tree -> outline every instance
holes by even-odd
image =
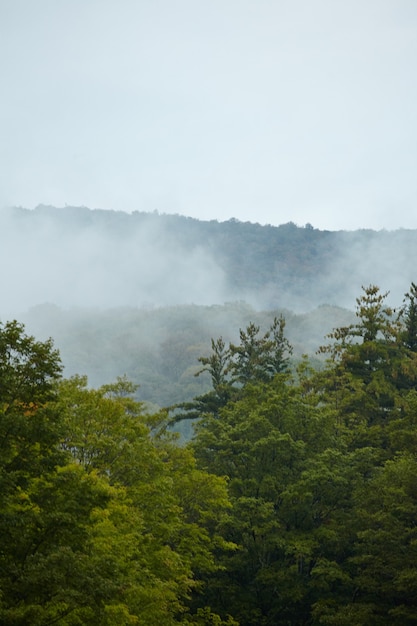
[[[385,300],[388,294],[381,294],[378,287],[371,285],[363,289],[364,293],[357,301],[357,324],[335,329],[329,336],[335,343],[320,349],[321,352],[330,353],[329,367],[317,377],[317,381],[322,380],[324,393],[328,402],[332,398],[346,425],[351,423],[362,424],[370,434],[369,427],[377,426],[375,432],[384,424],[397,414],[400,394],[399,380],[404,368],[404,352],[398,339],[400,329],[399,320],[394,318],[393,310],[385,305]]]
[[[401,626],[410,626],[416,624],[417,606],[417,578],[415,565],[417,556],[415,519],[417,514],[416,483],[417,469],[415,455],[403,454],[388,461],[357,489],[352,518],[356,527],[356,538],[352,541],[353,552],[347,560],[344,570],[350,597],[322,596],[315,606],[314,614],[319,624],[347,626],[353,624],[364,626],[371,624]]]
[[[405,346],[412,352],[417,352],[417,285],[412,281],[409,292],[405,294],[402,313],[402,317],[404,326],[403,332],[401,334],[401,338]]]
[[[210,374],[213,389],[217,392],[225,386],[228,382],[227,374],[230,355],[230,350],[226,349],[226,345],[222,337],[221,337],[216,340],[211,339],[211,343],[212,353],[207,357],[199,357],[199,361],[204,366],[194,375],[198,376],[205,371]]]
[[[212,389],[208,392],[195,398],[192,402],[182,403],[171,407],[172,415],[171,424],[186,419],[196,419],[206,414],[218,416],[221,408],[226,406],[228,402],[238,399],[247,384],[272,380],[278,374],[282,374],[288,371],[289,365],[289,357],[292,353],[292,347],[285,336],[285,320],[281,315],[280,319],[275,317],[270,327],[264,335],[260,337],[260,327],[251,322],[246,328],[239,331],[240,343],[236,345],[231,342],[227,349],[223,338],[211,339],[212,350],[210,356],[202,356],[198,360],[204,366],[194,375],[198,376],[204,373],[209,373],[212,385]]]
[[[144,414],[142,405],[133,399],[134,386],[123,379],[95,390],[88,389],[86,377],[75,377],[61,383],[56,408],[65,421],[67,434],[63,445],[88,473],[97,473],[128,500],[128,517],[122,516],[124,530],[118,541],[127,546],[113,565],[113,582],[120,575],[117,587],[129,589],[129,594],[120,594],[119,601],[131,613],[150,625],[174,623],[181,614],[187,611],[188,599],[192,591],[198,591],[205,575],[218,569],[217,554],[234,549],[233,545],[225,541],[218,532],[218,527],[229,507],[225,480],[197,469],[191,451],[178,446],[175,438],[165,434],[151,434],[149,426],[160,418]],[[111,548],[112,536],[119,537],[120,527],[108,517],[105,518],[109,543],[104,545],[103,559]],[[124,532],[135,538],[133,543],[125,539]],[[103,547],[100,536],[99,546]]]
[[[87,475],[80,466],[73,464],[62,464],[39,477],[27,476],[25,488],[18,488],[3,500],[0,518],[2,540],[0,586],[2,593],[0,601],[0,620],[2,624],[23,626],[29,623],[35,626],[58,623],[69,625],[107,623],[100,620],[106,604],[118,595],[117,577],[110,576],[104,561],[93,547],[92,538],[98,527],[94,518],[105,511],[114,496],[107,483],[94,475]]]
[[[230,361],[228,367],[234,381],[244,386],[247,382],[264,381],[272,379],[276,374],[285,372],[288,367],[288,357],[292,352],[292,348],[284,334],[285,328],[285,320],[281,315],[280,319],[275,317],[271,326],[263,336],[259,338],[260,327],[250,322],[245,331],[240,328],[240,345],[230,344]]]
[[[161,418],[144,415],[141,404],[133,399],[134,386],[124,379],[96,390],[88,388],[86,377],[58,381],[61,369],[58,355],[50,342],[40,343],[25,335],[23,326],[11,322],[0,329],[0,442],[2,454],[0,461],[0,622],[8,626],[60,624],[64,626],[115,626],[120,624],[175,625],[187,614],[187,623],[201,624],[205,614],[209,623],[223,623],[217,615],[203,606],[201,615],[193,615],[188,606],[191,593],[201,588],[204,576],[218,569],[218,555],[235,547],[220,536],[218,528],[229,507],[225,480],[197,469],[191,452],[181,449],[170,436],[151,434],[151,426]]]
[[[52,341],[38,342],[32,337],[25,334],[23,325],[15,321],[0,325],[0,466],[2,473],[1,482],[6,475],[22,478],[25,471],[42,473],[48,454],[52,453],[52,446],[60,437],[58,421],[55,416],[49,416],[45,405],[55,395],[55,382],[61,375],[62,368],[58,352],[53,349]]]
[[[307,497],[303,504],[305,512],[297,518],[294,513],[292,486],[297,484],[301,489],[303,471],[335,441],[335,430],[332,416],[325,408],[309,403],[294,385],[290,385],[288,375],[282,374],[265,383],[246,384],[239,397],[222,409],[218,418],[208,414],[202,417],[196,428],[196,436],[192,444],[200,467],[219,476],[228,475],[229,492],[233,507],[223,527],[224,539],[238,544],[240,550],[224,556],[222,562],[225,569],[209,577],[204,601],[221,615],[227,610],[244,626],[287,624],[302,624],[309,610],[307,588],[316,539],[311,537],[312,526],[305,523],[305,514],[311,507]],[[338,499],[332,491],[327,498],[334,498],[322,507],[331,509]],[[301,574],[298,568],[301,555],[306,565]],[[329,476],[334,459],[326,458]]]
[[[241,333],[241,346],[232,347],[235,395],[216,414],[202,413],[192,445],[201,468],[227,478],[232,509],[223,526],[223,539],[236,543],[240,549],[223,557],[223,568],[208,577],[203,601],[222,616],[228,608],[242,626],[319,625],[416,624],[415,527],[415,456],[417,448],[417,396],[412,382],[417,380],[415,355],[403,338],[413,314],[396,317],[377,287],[371,284],[357,300],[357,324],[336,329],[331,336],[335,343],[322,350],[331,356],[324,369],[316,373],[302,363],[297,385],[287,373],[264,377],[265,365],[258,327],[251,325]]]
[[[59,414],[51,409],[51,403],[57,399],[57,383],[62,369],[58,353],[53,347],[52,341],[40,342],[25,334],[24,327],[16,322],[9,322],[0,326],[0,533],[2,544],[0,555],[0,621],[4,624],[20,624],[79,623],[80,616],[71,622],[76,612],[87,606],[97,606],[98,597],[103,593],[103,579],[98,575],[94,577],[94,590],[91,585],[89,538],[92,525],[90,515],[95,508],[104,508],[111,497],[107,484],[93,476],[87,477],[80,467],[71,463],[71,458],[59,445],[65,431]]]
[[[26,404],[38,402],[44,402],[52,396],[54,391],[54,381],[61,377],[62,367],[58,351],[53,348],[53,343],[51,339],[44,342],[38,342],[31,336],[25,334],[23,325],[14,320],[4,324],[0,322],[0,369],[1,397],[4,412],[12,410],[15,403]]]

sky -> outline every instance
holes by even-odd
[[[0,0],[0,207],[15,206],[33,208],[39,204],[181,214],[205,220],[238,220],[277,225],[291,221],[329,230],[417,228],[417,0],[146,0]]]

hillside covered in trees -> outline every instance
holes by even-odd
[[[201,221],[176,215],[160,215],[156,213],[128,213],[72,207],[58,208],[39,206],[36,210],[12,209],[0,212],[0,228],[6,234],[0,252],[1,265],[13,268],[13,272],[1,274],[0,284],[4,298],[2,314],[12,312],[16,315],[30,307],[48,302],[63,307],[92,307],[107,308],[125,306],[166,306],[187,304],[210,305],[243,300],[258,310],[285,309],[303,312],[324,304],[351,308],[359,286],[373,283],[390,292],[394,302],[399,302],[412,280],[417,261],[417,231],[321,231],[309,225],[300,228],[291,222],[277,227],[233,220],[225,222]]]
[[[189,400],[208,389],[209,376],[195,377],[197,357],[209,353],[211,337],[222,335],[226,341],[236,342],[239,330],[252,321],[265,331],[276,316],[285,315],[287,335],[293,347],[292,366],[306,353],[319,365],[324,360],[316,353],[324,335],[336,327],[352,323],[354,299],[361,284],[373,283],[390,290],[390,304],[398,305],[413,278],[417,260],[417,231],[376,232],[372,231],[341,232],[320,231],[309,225],[299,227],[292,223],[274,227],[231,220],[227,222],[206,222],[174,215],[135,212],[131,214],[75,207],[56,208],[41,206],[34,210],[17,208],[0,211],[0,229],[5,234],[0,251],[3,271],[0,275],[1,296],[0,319],[20,319],[30,332],[41,340],[52,336],[64,362],[65,375],[86,374],[93,386],[105,385],[126,374],[137,386],[136,399],[158,407]]]
[[[86,374],[94,387],[112,382],[119,376],[126,376],[137,385],[136,399],[160,407],[190,399],[208,389],[210,382],[208,374],[198,377],[194,376],[198,370],[197,357],[209,354],[211,337],[222,335],[226,341],[237,341],[240,329],[253,322],[265,331],[275,316],[284,315],[286,320],[286,333],[293,346],[292,361],[294,365],[302,358],[303,353],[307,352],[318,367],[324,361],[316,353],[326,333],[336,326],[351,323],[354,318],[354,313],[339,307],[323,306],[306,313],[298,315],[286,310],[258,311],[243,301],[221,305],[204,306],[188,305],[147,308],[120,307],[113,309],[65,309],[50,305],[42,305],[33,308],[20,317],[30,332],[42,340],[52,336],[62,356],[65,375]]]
[[[122,624],[217,626],[410,626],[417,623],[417,483],[417,286],[413,283],[395,310],[387,304],[387,295],[371,284],[357,297],[354,321],[336,328],[323,342],[324,366],[317,371],[305,357],[294,370],[290,365],[292,346],[286,335],[286,318],[277,316],[263,331],[253,320],[237,332],[235,341],[212,337],[210,353],[197,357],[198,367],[210,377],[210,388],[191,400],[149,415],[133,397],[134,386],[124,378],[92,390],[84,377],[62,378],[62,362],[51,341],[36,341],[17,321],[0,324],[0,621],[7,626],[58,624],[62,626],[114,626]],[[195,436],[187,445],[179,445],[168,426],[179,419],[196,422]]]

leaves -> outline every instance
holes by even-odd
[[[286,371],[290,348],[284,337],[284,321],[276,319],[265,335],[254,322],[240,332],[240,345],[212,341],[212,355],[199,359],[203,371],[211,374],[213,389],[182,408],[185,414],[198,418],[193,441],[184,447],[167,429],[167,411],[150,417],[133,397],[135,389],[125,378],[94,390],[84,377],[59,380],[60,368],[52,346],[24,336],[21,326],[3,327],[3,375],[4,401],[0,425],[2,456],[0,460],[0,528],[3,544],[0,553],[0,621],[7,625],[60,623],[64,625],[171,624],[266,626],[318,624],[329,625],[415,625],[416,617],[417,415],[417,363],[410,339],[415,291],[412,286],[406,305],[397,318],[385,303],[386,295],[371,285],[357,301],[357,324],[335,330],[327,366],[317,373],[306,361],[299,367],[297,381]],[[28,366],[41,352],[48,366],[36,376]]]
[[[192,591],[202,586],[198,577],[218,569],[218,556],[235,548],[220,536],[218,528],[229,507],[225,481],[196,468],[193,454],[178,447],[170,435],[152,435],[150,428],[162,418],[145,415],[142,405],[133,399],[134,386],[124,378],[95,390],[89,388],[85,376],[56,382],[60,375],[59,357],[49,342],[42,344],[24,335],[23,327],[12,323],[0,331],[0,374],[3,411],[0,415],[0,430],[3,454],[0,461],[0,533],[2,540],[0,555],[0,620],[2,624],[40,625],[59,623],[65,626],[135,624],[154,626],[174,624],[187,609],[186,603]]]

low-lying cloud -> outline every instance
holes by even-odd
[[[328,232],[303,229],[287,225],[274,229],[233,221],[226,224],[200,222],[187,218],[147,213],[134,214],[69,207],[62,209],[41,206],[34,210],[12,209],[0,211],[0,286],[1,292],[0,317],[16,316],[32,307],[48,303],[64,308],[80,308],[155,307],[187,304],[210,305],[241,300],[247,302],[257,310],[290,309],[296,312],[308,311],[324,303],[353,309],[362,285],[377,284],[383,291],[390,291],[389,302],[396,307],[400,304],[412,281],[417,282],[417,231],[400,230],[391,232],[379,231]]]
[[[128,214],[119,214],[118,220],[110,211],[107,223],[104,215],[101,221],[91,219],[94,213],[83,209],[67,210],[67,219],[56,209],[43,208],[36,211],[36,218],[27,211],[3,211],[0,215],[0,228],[2,233],[0,287],[2,294],[2,313],[18,312],[48,301],[62,307],[81,307],[156,306],[187,303],[206,304],[223,302],[226,297],[224,274],[213,257],[199,245],[184,250],[155,219],[137,226]]]

